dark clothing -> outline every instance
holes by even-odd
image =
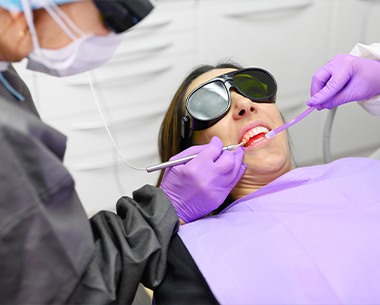
[[[163,282],[155,292],[154,294],[154,298],[157,305],[191,305],[195,304],[200,305],[218,304],[197,266],[179,236],[175,235],[170,244],[168,256],[167,274]]]
[[[0,304],[131,304],[140,281],[149,288],[155,288],[163,279],[166,268],[166,258],[168,245],[171,237],[178,227],[178,218],[169,200],[161,190],[152,186],[146,186],[133,193],[133,198],[123,197],[117,202],[117,213],[102,211],[92,217],[89,222],[74,188],[75,183],[62,163],[66,145],[66,137],[59,132],[41,121],[27,88],[14,70],[10,68],[2,74],[12,86],[25,97],[26,101],[20,102],[0,84],[0,271]]]

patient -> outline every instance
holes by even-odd
[[[380,304],[380,245],[380,189],[379,185],[380,161],[363,158],[345,158],[325,165],[297,168],[293,165],[287,134],[283,132],[268,140],[263,135],[283,123],[281,115],[276,105],[276,82],[268,72],[257,68],[241,70],[239,66],[231,64],[223,64],[218,66],[202,66],[192,72],[179,88],[162,123],[159,143],[162,162],[193,145],[223,145],[244,143],[244,161],[247,166],[243,175],[219,210],[212,215],[181,226],[177,236],[173,238],[170,250],[167,275],[163,283],[155,293],[156,304]],[[199,175],[207,172],[206,166]]]

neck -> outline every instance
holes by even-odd
[[[295,168],[292,166],[288,167],[285,167],[278,171],[269,173],[256,173],[248,171],[244,174],[242,178],[239,182],[231,192],[231,197],[236,200],[252,193],[255,192],[278,178],[288,172]]]

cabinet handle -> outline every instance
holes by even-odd
[[[116,62],[118,63],[126,58],[126,56],[135,55],[144,56],[148,56],[152,54],[156,54],[159,51],[167,49],[174,44],[170,41],[161,41],[159,42],[154,42],[153,44],[145,46],[142,47],[138,45],[135,47],[130,45],[125,47],[124,49],[122,45],[121,47],[111,59],[107,65],[111,65]]]
[[[163,27],[167,25],[172,23],[172,20],[168,18],[163,18],[152,20],[148,18],[147,18],[145,23],[144,21],[135,26],[131,32],[128,32],[124,35],[128,36],[129,35],[133,35],[135,31],[140,30],[149,30],[153,29],[155,30]]]
[[[293,2],[288,1],[280,4],[267,3],[267,4],[257,8],[253,8],[249,10],[238,10],[231,12],[225,14],[226,17],[235,18],[239,18],[256,17],[264,15],[270,13],[283,12],[291,10],[295,11],[299,9],[304,9],[314,4],[314,0],[310,0],[292,1]],[[261,2],[264,3],[266,2]]]
[[[149,67],[148,69],[144,69],[142,65],[141,67],[142,68],[134,73],[128,73],[128,69],[123,73],[116,75],[101,76],[97,75],[93,80],[93,84],[107,85],[111,84],[127,82],[132,80],[141,79],[149,79],[153,75],[160,74],[172,68],[172,64],[167,63],[163,63],[153,67]],[[83,76],[77,77],[75,76],[69,79],[66,79],[66,84],[70,86],[89,86],[88,78]]]
[[[141,123],[141,121],[145,119],[154,118],[158,116],[163,116],[165,112],[164,110],[156,110],[156,111],[136,117],[129,117],[117,120],[111,120],[107,122],[107,126],[110,127],[118,127],[126,125],[133,123],[137,121]],[[103,121],[88,121],[86,122],[80,122],[72,123],[69,128],[72,130],[77,131],[83,131],[90,130],[103,129],[104,125]]]

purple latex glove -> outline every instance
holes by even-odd
[[[380,94],[380,61],[367,59],[345,54],[338,54],[324,66],[315,73],[312,80],[311,91],[311,98],[306,102],[310,106],[314,106],[319,110],[326,109],[330,109],[348,102],[364,100]]]
[[[246,164],[242,162],[244,154],[244,149],[240,146],[234,151],[222,151],[223,145],[222,141],[218,137],[213,137],[210,143],[205,145],[193,146],[171,158],[172,160],[194,154],[198,156],[187,163],[166,169],[160,187],[170,199],[179,217],[185,222],[190,222],[204,216],[219,207],[224,201],[232,189],[241,178],[246,168]]]

